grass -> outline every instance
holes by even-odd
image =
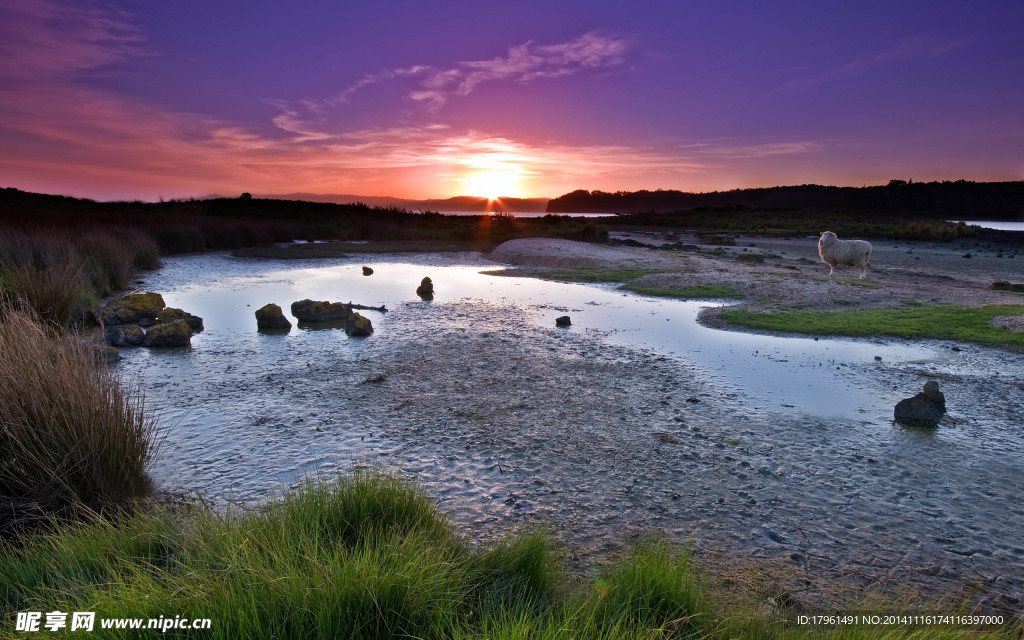
[[[46,322],[65,327],[72,327],[81,324],[87,312],[97,306],[100,297],[128,288],[136,268],[159,268],[159,251],[153,238],[140,230],[131,228],[93,227],[73,232],[47,228],[24,230],[7,230],[0,232],[0,297],[9,303],[20,302],[27,304]]]
[[[831,634],[827,628],[799,628],[791,622],[793,616],[760,602],[727,604],[718,598],[712,581],[685,550],[658,538],[643,542],[609,569],[587,578],[566,573],[559,548],[545,531],[528,531],[487,544],[460,536],[413,480],[364,468],[332,480],[306,481],[262,508],[218,513],[201,504],[187,510],[129,514],[73,527],[66,525],[25,540],[20,546],[0,546],[0,605],[7,611],[96,611],[95,637],[123,637],[99,626],[103,618],[208,618],[213,622],[202,638],[663,638],[914,637],[902,629],[842,628]],[[962,627],[930,627],[928,637],[962,637]],[[1001,637],[998,631],[975,637]],[[13,626],[12,615],[0,624]]]
[[[871,289],[877,289],[881,287],[879,283],[869,280],[854,278],[844,278],[828,276],[817,276],[813,278],[815,281],[828,282],[833,282]]]
[[[31,512],[56,512],[80,505],[98,509],[149,494],[152,484],[144,468],[153,454],[155,433],[153,422],[144,415],[141,396],[125,389],[105,367],[96,363],[96,354],[80,337],[57,332],[29,310],[5,304],[0,305],[0,498],[5,506],[27,506]]]
[[[674,298],[693,299],[737,298],[742,297],[738,291],[730,287],[718,285],[694,286],[680,288],[664,287],[656,287],[639,284],[631,283],[619,288],[645,295]]]
[[[752,329],[820,335],[832,335],[862,337],[887,336],[911,339],[933,339],[969,342],[990,346],[1019,349],[1024,349],[1024,335],[993,327],[989,324],[995,316],[1012,316],[1024,313],[1024,305],[994,305],[979,307],[969,307],[957,305],[912,306],[890,307],[833,312],[806,310],[789,310],[760,313],[744,310],[725,311],[720,315],[726,321]]]
[[[648,274],[661,272],[661,270],[650,269],[628,268],[579,267],[575,268],[548,270],[538,272],[530,275],[543,279],[576,282],[627,282]]]

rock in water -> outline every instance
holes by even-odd
[[[190,346],[190,339],[192,335],[192,331],[185,320],[175,320],[169,323],[153,325],[147,330],[143,343],[146,347],[157,348],[168,348]]]
[[[567,327],[572,325],[570,316],[562,316],[557,318],[556,318],[555,322],[556,326],[561,327]]]
[[[333,303],[326,301],[313,301],[308,298],[291,304],[291,313],[301,322],[322,322],[347,318],[352,312],[351,305],[339,302]]]
[[[292,323],[285,317],[281,308],[277,304],[269,303],[255,312],[257,323],[257,329],[264,332],[287,331],[291,329]]]
[[[191,314],[177,308],[170,308],[168,307],[159,312],[156,317],[157,323],[168,323],[174,320],[185,320],[189,326],[193,333],[198,333],[203,331],[204,327],[202,318]]]
[[[895,406],[894,417],[897,422],[909,426],[935,427],[942,416],[946,412],[945,399],[939,388],[938,383],[934,381],[927,381],[924,386],[923,391],[913,397],[902,400]]]
[[[100,316],[105,325],[124,324],[138,324],[145,326],[155,323],[157,314],[166,307],[165,303],[161,295],[151,292],[141,294],[131,294],[113,301],[106,307],[100,311]]]
[[[115,347],[138,346],[142,344],[145,337],[145,333],[139,325],[132,324],[130,325],[118,325],[106,327],[105,332],[105,338],[108,345]]]
[[[362,273],[364,276],[368,276],[373,274],[374,272],[372,268],[368,266],[363,266],[362,269]]]
[[[432,300],[434,292],[432,281],[429,277],[424,277],[416,291],[417,295],[426,300]]]
[[[354,312],[346,318],[345,330],[348,335],[352,337],[363,337],[368,336],[373,333],[373,328],[369,319],[356,312]]]

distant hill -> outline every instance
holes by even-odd
[[[578,190],[548,201],[547,211],[553,213],[581,213],[586,212],[623,213],[687,211],[702,208],[742,207],[764,209],[812,209],[961,220],[1024,220],[1024,181],[994,182],[949,181],[920,183],[893,180],[885,186],[843,187],[812,185],[785,186],[702,193],[692,193],[673,190],[609,192]]]
[[[346,194],[288,193],[290,194],[253,194],[255,198],[340,204],[361,203],[371,206],[400,208],[413,212],[420,211],[451,212],[469,212],[478,213],[496,210],[525,213],[545,212],[548,198],[502,198],[495,202],[483,197],[461,196],[444,199],[436,199],[414,200],[383,196],[365,196]],[[218,199],[238,196],[209,195],[205,199]]]

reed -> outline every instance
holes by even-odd
[[[102,507],[149,494],[153,484],[145,469],[154,452],[157,434],[153,420],[145,415],[139,390],[125,387],[96,359],[93,349],[77,336],[55,331],[29,308],[5,303],[0,307],[0,495],[6,501],[44,505],[49,512],[76,505]]]

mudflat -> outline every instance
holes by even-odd
[[[719,316],[724,310],[741,308],[759,311],[787,309],[844,310],[898,305],[903,303],[980,305],[1001,304],[1024,304],[1024,294],[992,289],[994,281],[1024,282],[1024,237],[1004,233],[990,239],[962,239],[951,243],[872,240],[873,250],[865,279],[857,279],[857,268],[838,266],[832,278],[818,254],[817,237],[783,238],[743,236],[727,239],[736,244],[709,244],[698,235],[672,232],[613,233],[609,246],[551,239],[520,239],[501,244],[488,255],[490,259],[520,267],[519,275],[541,275],[546,271],[576,267],[653,270],[631,281],[632,285],[671,289],[714,286],[734,289],[741,300],[735,305],[705,309],[699,320],[710,327],[733,328]],[[1008,328],[1024,329],[1024,321],[1009,321]]]

